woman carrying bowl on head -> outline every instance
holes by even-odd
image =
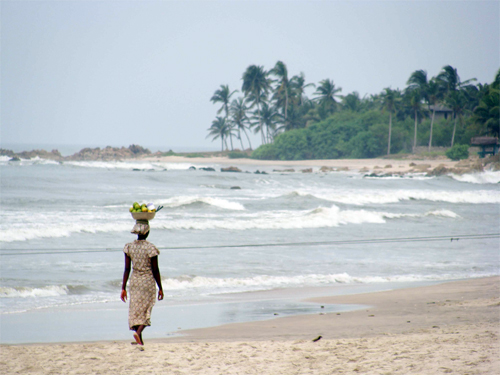
[[[162,288],[160,273],[158,265],[158,259],[159,251],[156,246],[146,240],[149,234],[150,229],[148,220],[138,220],[130,233],[139,235],[136,241],[126,244],[124,248],[125,258],[125,270],[124,270],[121,296],[121,300],[126,303],[127,297],[126,287],[132,265],[133,271],[130,280],[130,295],[129,314],[128,321],[130,329],[134,331],[134,336],[135,342],[139,345],[144,345],[142,334],[144,328],[151,325],[151,314],[156,298],[156,284],[159,288],[158,295],[158,300],[162,300],[164,296]]]

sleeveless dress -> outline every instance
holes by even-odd
[[[134,242],[126,244],[123,251],[131,258],[132,264],[132,275],[130,279],[129,298],[129,326],[132,331],[134,327],[141,325],[151,326],[151,314],[156,298],[156,283],[152,271],[151,262],[151,258],[160,254],[159,250],[151,243],[145,240],[135,240]]]

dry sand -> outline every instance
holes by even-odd
[[[431,159],[427,160],[413,159],[395,160],[397,159],[342,159],[320,160],[309,160],[291,161],[269,160],[239,159],[230,159],[226,157],[190,158],[175,156],[166,156],[164,157],[150,157],[144,158],[141,160],[169,163],[179,163],[211,165],[238,166],[285,167],[284,168],[302,167],[306,168],[323,166],[330,167],[337,169],[347,168],[348,170],[357,171],[364,169],[366,171],[382,173],[406,173],[412,171],[417,172],[431,170],[441,164],[448,168],[454,168],[458,162],[447,159]]]
[[[335,313],[290,317],[261,322],[234,324],[185,332],[187,336],[178,338],[146,341],[144,352],[126,342],[111,342],[1,346],[0,373],[7,374],[322,374],[498,374],[500,367],[499,323],[500,313],[500,277],[490,277],[401,290],[345,296],[326,297],[315,300],[321,303],[341,303],[369,305],[365,309],[340,314]],[[321,340],[313,342],[320,334]]]

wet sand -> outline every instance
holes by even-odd
[[[210,328],[184,331],[185,336],[147,341],[143,351],[126,341],[61,344],[5,345],[0,346],[0,373],[5,374],[184,374],[373,374],[434,374],[445,373],[468,374],[494,374],[500,366],[499,322],[500,318],[500,276],[443,283],[436,285],[382,292],[315,298],[314,302],[325,304],[335,303],[365,305],[365,309],[339,313],[323,313],[274,319],[267,321],[231,324]]]

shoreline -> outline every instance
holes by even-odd
[[[307,339],[316,333],[330,339],[364,337],[376,336],[382,334],[401,334],[411,330],[431,328],[435,325],[464,324],[474,324],[476,318],[490,322],[500,323],[500,275],[483,278],[441,282],[428,286],[419,286],[366,293],[317,297],[306,300],[320,304],[363,305],[368,307],[343,313],[318,313],[314,315],[299,315],[260,322],[251,322],[230,324],[223,326],[181,331],[189,336],[174,338],[168,341],[202,341],[219,339],[239,341],[245,340],[254,340]],[[477,316],[463,316],[458,318],[461,307],[477,308]],[[495,308],[497,316],[491,315],[486,306]],[[447,321],[454,313],[458,313],[451,321]]]
[[[233,159],[226,157],[194,158],[190,158],[178,156],[169,156],[155,157],[149,156],[138,159],[149,162],[173,163],[211,165],[236,166],[271,167],[301,168],[322,167],[333,168],[333,171],[356,171],[358,172],[363,170],[372,172],[377,171],[381,173],[398,173],[425,172],[433,169],[442,164],[447,168],[455,168],[459,162],[446,159],[420,159],[418,158],[406,159],[332,159],[287,161],[277,160]],[[301,172],[299,169],[295,172]]]
[[[35,150],[31,152],[24,152],[23,156],[17,154],[7,162],[12,163],[17,163],[30,160],[35,157],[48,160],[52,160],[63,164],[67,162],[112,162],[182,164],[186,167],[185,169],[213,167],[220,168],[221,172],[272,173],[307,173],[320,172],[324,173],[339,172],[361,173],[368,177],[401,177],[417,175],[430,177],[453,174],[458,175],[471,174],[488,171],[496,172],[500,170],[500,163],[498,155],[481,159],[474,154],[465,159],[458,161],[451,160],[444,156],[422,156],[417,154],[405,155],[400,158],[395,155],[366,159],[324,159],[302,160],[262,160],[246,158],[238,158],[232,159],[227,156],[208,155],[196,157],[178,156],[180,155],[162,156],[160,152],[156,153],[143,153],[144,149],[139,146],[130,146],[129,149],[106,148],[102,150],[103,155],[94,155],[91,149],[85,149],[70,157],[61,157],[55,149],[50,153],[44,150]],[[240,167],[266,168],[252,171],[239,169]],[[10,157],[9,150],[3,150],[6,157]],[[137,155],[131,152],[139,150]],[[221,168],[231,168],[225,171]],[[170,169],[163,166],[164,170]]]
[[[217,327],[185,331],[189,336],[147,340],[144,352],[130,345],[129,341],[104,341],[85,343],[10,345],[1,345],[0,372],[7,374],[19,373],[36,374],[55,372],[82,374],[87,373],[128,374],[151,373],[207,374],[228,373],[272,374],[391,373],[401,374],[414,373],[452,373],[491,374],[500,363],[499,327],[500,291],[500,276],[447,282],[427,286],[370,293],[315,298],[311,302],[329,304],[361,304],[369,307],[349,312],[293,316],[257,322],[229,324]],[[312,342],[318,336],[323,336],[318,342]]]

